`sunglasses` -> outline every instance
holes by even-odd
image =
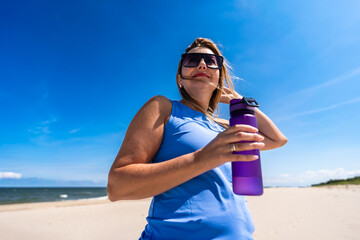
[[[223,57],[218,55],[213,54],[197,53],[189,53],[185,54],[182,54],[181,61],[182,62],[182,66],[187,67],[194,67],[198,66],[202,58],[205,62],[207,67],[211,69],[221,69],[223,64]]]

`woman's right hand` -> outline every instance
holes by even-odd
[[[234,144],[236,151],[243,151],[257,149],[264,147],[264,143],[260,142],[264,140],[264,137],[258,134],[258,129],[248,125],[235,125],[220,133],[207,145],[203,148],[195,152],[195,158],[199,161],[203,161],[207,164],[211,164],[211,168],[217,167],[227,162],[238,161],[252,161],[257,159],[257,155],[252,155],[232,154],[232,144]],[[244,142],[238,143],[241,141],[251,141],[249,142]]]

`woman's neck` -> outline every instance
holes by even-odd
[[[190,101],[183,98],[179,101],[182,103],[187,106],[196,111],[200,111],[200,109],[194,104]],[[208,107],[208,104],[200,104],[202,103],[197,101],[199,100],[194,99],[196,100],[201,108],[205,111],[207,111]]]

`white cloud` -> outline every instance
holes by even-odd
[[[34,134],[49,134],[52,132],[49,129],[49,127],[39,127],[41,126],[37,127],[33,129],[28,129],[27,131]]]
[[[356,176],[360,176],[360,170],[347,171],[343,168],[339,168],[331,170],[327,169],[313,170],[309,170],[300,174],[296,175],[292,175],[285,173],[277,175],[279,176],[269,177],[264,177],[264,185],[267,186],[310,186],[310,185],[329,181],[330,180],[351,178]]]
[[[318,90],[320,90],[331,85],[333,85],[342,82],[346,80],[351,79],[356,76],[360,74],[360,67],[353,69],[350,71],[341,75],[321,84],[305,89],[299,91],[298,94],[302,94],[315,91]]]
[[[358,98],[351,99],[347,101],[336,104],[331,105],[326,107],[315,109],[303,112],[298,113],[280,118],[277,119],[278,122],[286,120],[290,120],[297,117],[307,115],[321,112],[331,110],[337,108],[341,106],[350,104],[360,102],[360,97],[356,97]]]
[[[353,96],[353,98],[339,103],[326,106],[315,109],[304,111],[300,111],[304,108],[298,108],[305,103],[313,101],[317,102],[322,100],[318,98],[319,93],[324,94],[324,92],[328,87],[338,86],[337,90],[342,88],[342,84],[352,85],[351,83],[359,80],[360,74],[360,65],[359,67],[352,69],[333,78],[317,85],[294,92],[282,97],[280,102],[273,104],[279,106],[273,111],[275,111],[274,115],[279,115],[273,119],[277,122],[288,121],[294,119],[298,117],[330,110],[340,107],[344,105],[356,103],[360,101],[360,96]],[[290,113],[297,109],[300,109],[294,114]],[[338,92],[332,92],[334,95]],[[282,101],[286,98],[286,102]],[[280,114],[284,112],[287,114]]]
[[[307,171],[303,174],[302,175],[303,178],[316,179],[327,181],[331,179],[344,179],[353,177],[357,175],[360,175],[360,170],[349,171],[345,171],[345,169],[341,168],[336,168],[338,169],[330,170],[326,169],[322,169],[315,171],[311,170]]]
[[[23,176],[19,173],[9,172],[0,172],[0,179],[19,179]]]
[[[80,129],[79,127],[78,129],[74,129],[68,132],[71,133],[75,133],[79,131]]]
[[[41,125],[52,123],[57,121],[56,117],[55,119],[54,117],[53,119],[41,122],[40,124],[43,124]]]
[[[280,174],[279,177],[284,178],[290,177],[290,175],[288,174]]]
[[[56,118],[52,118],[54,119],[44,121],[39,123],[38,126],[28,129],[27,131],[34,134],[39,135],[46,135],[51,133],[51,132],[48,125],[57,121],[57,119]]]

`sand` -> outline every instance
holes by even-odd
[[[250,210],[251,210],[256,228],[253,238],[263,240],[288,240],[319,239],[333,240],[360,239],[360,186],[342,187],[292,188],[266,188],[263,195],[259,197],[247,197]],[[87,200],[41,203],[5,205],[0,205],[0,238],[4,240],[19,239],[23,240],[62,239],[96,240],[101,239],[138,239],[146,223],[147,212],[151,199],[131,201],[120,201],[112,203],[106,199],[101,200]]]
[[[264,240],[298,240],[302,239],[315,240],[360,240],[360,186],[351,186],[349,187],[332,187],[296,188],[283,188],[265,189],[264,195],[260,197],[247,197],[256,228],[254,238]]]

